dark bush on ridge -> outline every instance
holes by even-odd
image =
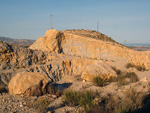
[[[128,69],[131,68],[135,68],[139,71],[146,71],[146,68],[139,65],[137,66],[133,64],[129,63],[126,65],[127,70]]]
[[[133,83],[139,81],[139,79],[137,75],[133,72],[127,72],[117,77],[117,84],[119,87],[125,85],[130,84],[128,83]]]

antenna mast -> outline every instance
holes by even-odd
[[[53,28],[52,23],[52,16],[54,15],[50,15],[50,20],[51,18],[50,23],[50,28],[52,29]]]
[[[97,32],[99,32],[99,22],[97,22]]]

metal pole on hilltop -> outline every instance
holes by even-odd
[[[54,15],[50,15],[50,20],[51,18],[50,25],[50,26],[52,30],[52,16]]]
[[[97,22],[97,32],[99,32],[99,22]]]
[[[126,43],[128,41],[124,40],[124,45],[127,46]]]

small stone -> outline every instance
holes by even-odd
[[[2,101],[3,102],[6,100],[3,98]]]
[[[86,80],[83,80],[83,82],[86,82]]]
[[[140,80],[142,82],[147,82],[147,78],[145,77]]]
[[[24,102],[23,105],[26,105],[26,102]]]
[[[129,86],[125,86],[124,89],[129,90],[131,88],[130,84]]]
[[[52,98],[57,98],[57,96],[56,95],[52,95]]]
[[[18,106],[23,107],[22,103],[21,105]]]

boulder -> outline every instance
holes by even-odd
[[[46,85],[48,84],[48,78],[45,74],[34,72],[19,72],[21,73],[17,73],[10,81],[8,86],[9,90],[9,94],[17,94],[24,95],[35,96],[39,96],[45,93],[46,89]]]
[[[108,79],[112,78],[117,77],[117,76],[113,69],[107,64],[101,61],[97,61],[99,62],[94,62],[93,64],[89,65],[87,65],[81,76],[81,78],[87,81],[93,81],[94,77],[98,77],[97,76],[103,79]]]
[[[109,79],[111,77],[117,77],[117,76],[114,70],[105,62],[100,60],[96,60],[84,58],[75,58],[73,59],[68,61],[68,60],[64,62],[63,63],[63,71],[65,76],[76,76],[80,75],[82,79],[86,80],[87,81],[93,81],[94,77],[98,76],[102,78],[106,78]]]

